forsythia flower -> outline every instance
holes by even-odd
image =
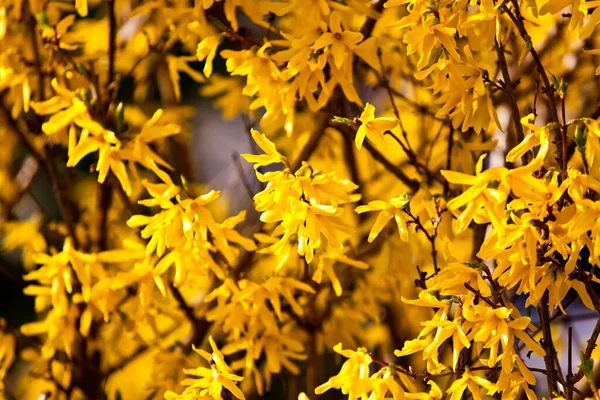
[[[298,245],[298,254],[305,257],[307,263],[311,263],[315,255],[315,251],[322,247],[321,235],[327,239],[327,247],[338,251],[342,250],[344,237],[350,233],[351,229],[343,224],[341,217],[343,210],[340,205],[358,200],[359,196],[350,194],[358,187],[350,181],[338,179],[335,173],[322,173],[313,169],[305,162],[296,172],[292,171],[286,158],[279,153],[272,142],[264,135],[252,130],[252,138],[266,154],[260,155],[242,154],[247,161],[254,163],[255,169],[275,163],[283,163],[285,170],[264,173],[256,172],[258,179],[267,183],[265,189],[254,196],[256,210],[261,212],[261,221],[268,223],[279,223],[273,234],[282,236],[276,243],[260,251],[280,254],[286,245],[295,235]]]
[[[183,381],[182,385],[188,386],[181,395],[169,391],[165,393],[165,399],[169,400],[201,399],[208,398],[218,400],[223,400],[223,388],[227,389],[234,397],[241,400],[246,399],[243,393],[237,386],[235,382],[240,382],[243,378],[234,374],[225,362],[224,357],[217,347],[211,335],[209,341],[213,352],[209,353],[202,349],[194,348],[194,351],[203,357],[209,364],[211,368],[200,367],[193,369],[185,369],[184,372],[189,375],[196,376],[199,378],[189,378]]]
[[[347,394],[352,398],[359,398],[366,395],[370,390],[369,380],[370,370],[370,365],[373,361],[371,357],[365,348],[360,348],[356,351],[350,350],[343,350],[341,342],[334,347],[334,351],[349,359],[344,363],[339,374],[331,378],[325,383],[316,388],[315,393],[321,394],[332,388],[341,389],[343,394]]]
[[[347,30],[342,30],[341,25],[341,15],[337,12],[332,12],[330,16],[330,21],[329,26],[330,32],[324,32],[315,42],[312,47],[314,50],[318,50],[330,45],[330,50],[334,60],[335,66],[339,69],[348,57],[349,51],[347,50],[352,50],[363,38],[362,34],[358,32],[354,32]]]
[[[88,1],[0,0],[0,274],[2,282],[32,298],[32,319],[23,304],[2,304],[10,311],[0,323],[0,398],[130,398],[203,400],[254,397],[310,399],[335,388],[351,400],[426,400],[570,398],[587,382],[595,395],[594,366],[600,355],[597,324],[590,336],[568,343],[569,352],[580,353],[581,364],[564,366],[565,330],[576,339],[588,331],[573,309],[600,310],[600,122],[597,45],[600,36],[600,2],[589,0],[498,1],[364,0],[216,0]],[[243,125],[251,150],[242,156],[253,168],[227,153],[232,139],[229,128]],[[244,122],[226,126],[213,122],[219,117]],[[388,133],[400,146],[386,148]],[[208,341],[211,351],[196,348]],[[236,168],[222,168],[224,159]]]
[[[401,240],[408,241],[408,229],[407,225],[408,217],[404,210],[408,205],[410,198],[405,194],[398,197],[391,199],[389,203],[379,200],[372,201],[367,205],[357,207],[355,211],[360,214],[364,212],[375,211],[381,211],[376,220],[369,234],[368,241],[371,242],[378,236],[390,219],[394,218],[396,222],[398,230]]]
[[[461,378],[454,382],[447,391],[450,395],[450,400],[457,400],[463,398],[464,391],[468,388],[474,399],[480,400],[481,398],[480,392],[482,388],[487,390],[490,395],[494,390],[494,385],[484,378],[472,375],[469,370],[466,370]]]
[[[221,40],[219,35],[215,35],[213,36],[209,36],[204,39],[198,44],[197,53],[197,58],[201,61],[205,61],[205,65],[203,71],[204,75],[208,78],[211,76],[213,69],[213,61],[216,55],[217,48]]]
[[[14,361],[15,357],[15,348],[16,342],[14,336],[6,332],[6,324],[4,320],[0,318],[0,398],[2,399],[6,398],[5,395],[5,391],[4,380],[6,376],[8,370],[12,365]]]
[[[375,108],[370,103],[366,103],[364,110],[359,119],[362,122],[356,134],[355,143],[357,148],[361,149],[363,143],[365,138],[366,137],[374,142],[381,147],[385,147],[384,133],[393,129],[398,126],[398,120],[394,118],[385,118],[383,117],[375,118]]]

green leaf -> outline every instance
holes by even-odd
[[[559,91],[558,90],[560,86],[556,77],[551,73],[550,72],[552,83],[552,84],[557,91]]]
[[[36,17],[37,21],[44,27],[49,27],[49,24],[48,17],[45,11],[42,11],[38,13],[37,12]]]
[[[560,84],[559,87],[559,94],[561,98],[564,98],[566,95],[568,88],[568,82],[567,82],[561,78]]]
[[[354,122],[350,119],[344,117],[334,116],[332,120],[332,122],[343,124],[348,126],[352,126]]]
[[[596,390],[594,382],[594,375],[593,371],[594,363],[592,359],[587,357],[583,351],[580,354],[581,359],[581,363],[578,367],[584,374],[584,375],[590,384],[595,393]]]
[[[584,148],[585,149],[587,133],[587,129],[584,124],[582,127],[582,124],[578,124],[575,131],[574,140],[578,148],[581,152]]]
[[[116,107],[115,112],[115,129],[117,134],[121,133],[123,131],[124,121],[124,104],[121,102],[119,102]]]
[[[223,32],[227,32],[230,31],[230,28],[221,21],[213,16],[210,16],[209,14],[208,19],[215,25],[216,25],[219,30]]]
[[[188,181],[186,177],[182,174],[181,173],[180,177],[182,185],[186,192],[189,192],[190,190],[189,182]]]
[[[82,63],[78,62],[75,63],[77,69],[83,76],[88,77],[89,77],[89,73],[88,72]]]

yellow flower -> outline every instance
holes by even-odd
[[[0,229],[3,233],[2,242],[2,248],[7,251],[13,251],[18,249],[22,249],[23,253],[22,257],[24,265],[29,269],[34,265],[33,258],[36,253],[45,252],[47,248],[46,240],[40,231],[42,220],[41,216],[37,215],[33,215],[29,220],[23,221],[10,221],[4,222],[0,225]]]
[[[237,387],[236,382],[241,382],[243,378],[234,374],[230,367],[225,362],[224,357],[217,347],[212,337],[213,336],[209,336],[209,341],[212,349],[212,353],[194,347],[194,351],[203,357],[209,364],[211,368],[200,367],[193,369],[183,369],[185,373],[199,378],[189,378],[181,382],[182,385],[187,386],[181,395],[168,391],[165,394],[165,399],[170,400],[182,400],[202,398],[206,396],[211,396],[209,398],[217,400],[223,400],[223,388],[227,389],[234,397],[241,400],[246,400],[243,392]]]
[[[379,146],[384,148],[386,147],[384,137],[384,133],[393,129],[398,126],[398,120],[394,118],[383,118],[385,117],[374,118],[375,108],[370,103],[366,103],[365,107],[360,117],[361,125],[358,130],[356,135],[355,142],[357,148],[360,149],[364,141],[365,137],[374,142]]]
[[[198,60],[203,61],[205,60],[205,65],[203,71],[204,75],[208,78],[211,76],[213,69],[213,61],[216,55],[216,52],[221,41],[222,35],[213,35],[205,38],[198,44],[197,51],[197,56]]]
[[[333,289],[337,296],[341,296],[343,292],[342,286],[340,281],[334,270],[334,266],[338,263],[349,265],[356,268],[363,269],[368,269],[368,264],[364,262],[352,259],[342,254],[334,252],[327,252],[320,255],[317,259],[316,267],[311,280],[321,284],[324,273],[331,282]]]
[[[75,7],[78,13],[81,17],[86,17],[88,14],[88,5],[87,0],[75,0]]]
[[[324,33],[317,40],[312,47],[315,51],[323,48],[329,45],[331,50],[336,68],[341,68],[343,64],[347,62],[347,58],[351,55],[351,50],[363,39],[363,35],[361,33],[348,30],[342,30],[341,25],[341,15],[335,11],[331,13],[329,27],[330,32],[326,32],[326,29],[323,29]]]
[[[369,398],[372,399],[386,399],[386,397],[388,390],[393,397],[393,399],[403,399],[405,396],[405,392],[399,383],[395,381],[396,373],[393,366],[389,366],[381,369],[370,377],[370,384],[372,388],[372,392]]]
[[[124,147],[118,152],[121,158],[137,162],[141,164],[146,168],[151,169],[151,167],[147,160],[151,160],[156,164],[169,169],[172,167],[165,161],[153,150],[152,145],[159,143],[160,139],[166,138],[181,133],[181,126],[175,123],[167,123],[163,122],[164,118],[164,113],[162,109],[158,109],[153,116],[144,122],[139,133],[135,135],[133,140],[125,143]]]
[[[489,395],[495,391],[495,385],[488,381],[487,379],[471,374],[469,370],[467,369],[461,378],[455,381],[446,392],[451,395],[450,400],[458,400],[462,399],[464,391],[468,388],[475,400],[481,400],[482,398],[480,394],[482,388],[487,390]]]
[[[342,342],[333,347],[335,352],[347,358],[337,376],[332,377],[325,383],[319,386],[315,390],[315,394],[319,395],[332,388],[341,389],[344,394],[348,394],[350,398],[358,398],[365,397],[371,390],[369,379],[370,371],[370,365],[373,361],[371,357],[365,348],[360,348],[355,351],[348,349],[342,351]]]
[[[476,176],[468,175],[460,172],[443,170],[441,172],[444,178],[451,183],[471,186],[470,188],[457,197],[448,202],[448,208],[452,211],[458,210],[466,205],[466,209],[461,213],[456,222],[456,232],[459,233],[467,229],[469,225],[478,212],[483,208],[484,213],[483,215],[488,217],[494,227],[500,227],[499,219],[498,217],[504,214],[503,210],[505,206],[506,199],[510,191],[505,178],[509,172],[506,168],[500,167],[491,168],[483,172],[483,161],[486,155],[484,154],[479,159],[476,165]],[[481,224],[484,219],[475,221]]]
[[[51,83],[52,87],[56,91],[57,95],[48,100],[39,102],[31,102],[31,106],[38,115],[51,115],[50,119],[42,125],[42,131],[48,135],[53,135],[61,131],[74,122],[76,118],[90,119],[89,113],[85,104],[77,95],[76,93],[59,85],[58,81],[55,77]]]
[[[378,236],[390,219],[394,218],[396,222],[401,240],[407,243],[408,239],[408,225],[407,227],[408,216],[404,210],[407,206],[410,200],[408,196],[405,194],[392,199],[388,202],[377,200],[369,202],[368,205],[359,206],[354,210],[359,214],[364,212],[377,211],[381,211],[376,220],[369,234],[368,241],[371,242]]]
[[[267,172],[263,175],[257,171],[256,175],[259,180],[268,183],[264,190],[254,196],[256,210],[262,212],[260,219],[267,224],[278,223],[272,235],[282,237],[269,247],[259,250],[259,253],[267,253],[281,254],[287,244],[295,235],[298,245],[298,254],[304,256],[308,264],[315,258],[315,251],[325,247],[321,237],[327,238],[326,248],[338,251],[343,250],[343,240],[353,231],[341,219],[343,211],[341,205],[359,200],[360,196],[351,194],[358,186],[347,180],[341,180],[333,173],[322,173],[313,169],[305,162],[294,174],[290,169],[287,159],[279,153],[272,142],[256,131],[252,131],[252,136],[258,145],[267,154],[257,155],[244,154],[243,156],[247,161],[255,163],[255,169],[274,163],[283,163],[286,168],[282,171]]]
[[[240,155],[247,161],[254,164],[255,169],[275,163],[282,163],[287,166],[288,164],[287,158],[280,154],[277,150],[273,142],[268,139],[265,135],[251,128],[251,134],[254,141],[265,154],[260,155],[246,154]]]
[[[76,50],[84,40],[78,33],[67,32],[76,20],[76,14],[69,14],[57,23],[55,27],[45,26],[42,32],[42,37],[47,41],[54,44],[57,44],[60,49],[68,51]],[[87,5],[87,0],[76,0],[77,2],[81,2]],[[87,15],[87,6],[85,9]]]
[[[15,359],[15,349],[16,341],[13,335],[9,334],[6,330],[6,324],[4,320],[0,318],[0,398],[4,398],[5,392],[4,381],[8,371]]]
[[[75,120],[75,123],[82,127],[81,135],[79,141],[70,154],[67,166],[75,166],[87,155],[93,152],[99,151],[98,161],[95,169],[99,172],[98,179],[98,183],[103,183],[107,177],[109,169],[113,172],[121,184],[126,194],[130,195],[132,190],[126,167],[121,157],[121,144],[113,132],[106,130],[99,124],[94,121],[86,119]]]
[[[172,56],[168,56],[166,60],[169,73],[169,77],[171,81],[176,101],[181,102],[181,90],[179,82],[180,80],[179,73],[184,72],[196,82],[204,82],[205,80],[203,76],[197,71],[190,67],[191,66],[187,63],[195,60],[196,58],[192,56],[182,56],[178,57]]]
[[[200,88],[200,94],[205,97],[214,97],[213,104],[214,107],[221,109],[222,117],[227,120],[231,120],[241,113],[248,111],[251,102],[250,98],[242,94],[243,86],[243,81],[236,77],[225,77],[218,75],[212,75],[210,79]]]
[[[431,388],[428,393],[405,393],[405,397],[409,399],[422,400],[441,400],[443,396],[443,392],[439,387],[432,379],[427,382]]]
[[[541,145],[540,149],[535,158],[529,165],[531,169],[536,169],[542,166],[545,158],[549,151],[550,141],[549,137],[554,125],[550,124],[540,128],[531,123],[534,118],[534,114],[529,114],[521,119],[521,124],[529,128],[531,131],[521,143],[511,149],[510,151],[506,156],[506,161],[511,162],[515,162],[525,154],[535,147]]]

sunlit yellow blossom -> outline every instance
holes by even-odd
[[[14,336],[6,332],[6,324],[4,320],[0,319],[0,397],[4,399],[6,395],[4,381],[8,370],[12,365],[15,359],[15,348],[16,342]]]
[[[365,138],[366,137],[374,142],[381,147],[385,147],[384,133],[393,129],[398,125],[398,120],[394,118],[382,118],[384,117],[374,118],[375,108],[370,103],[366,103],[364,110],[360,117],[361,125],[358,130],[356,135],[355,142],[357,148],[360,149]]]
[[[370,391],[369,376],[369,366],[373,361],[371,357],[368,353],[365,348],[360,348],[356,351],[350,350],[342,350],[342,344],[340,343],[334,347],[334,351],[348,358],[344,363],[338,375],[331,378],[325,383],[319,386],[315,390],[315,394],[321,394],[332,388],[341,389],[344,394],[348,394],[352,398],[359,398],[366,395]]]
[[[339,69],[348,57],[350,50],[363,39],[363,35],[360,33],[347,30],[342,30],[341,23],[341,15],[337,12],[331,12],[329,27],[330,32],[324,32],[318,40],[312,46],[314,50],[318,50],[328,46],[330,46],[334,61],[336,67]]]
[[[220,352],[211,336],[209,340],[212,350],[212,354],[202,349],[194,348],[194,351],[203,357],[209,364],[211,368],[200,367],[193,369],[184,369],[185,374],[194,376],[199,378],[189,378],[183,381],[182,385],[187,386],[183,393],[179,395],[173,392],[167,392],[164,399],[186,399],[203,398],[208,395],[211,399],[222,400],[224,388],[236,398],[242,400],[246,399],[243,393],[237,386],[235,382],[240,382],[243,378],[234,374],[230,368],[225,362],[223,354]]]
[[[486,155],[482,155],[476,165],[476,176],[467,175],[463,173],[452,171],[442,171],[443,177],[451,183],[467,185],[471,187],[459,196],[451,200],[448,204],[449,210],[457,210],[466,205],[466,208],[460,215],[457,220],[457,232],[461,232],[465,230],[476,216],[480,215],[478,210],[483,209],[484,213],[483,216],[488,218],[494,226],[499,226],[498,215],[502,215],[498,210],[503,209],[509,190],[503,178],[506,177],[509,171],[507,169],[500,167],[493,168],[483,171],[483,161]]]
[[[493,384],[484,378],[471,374],[468,370],[463,373],[461,378],[455,381],[447,391],[450,395],[450,399],[455,400],[462,399],[464,391],[468,389],[471,393],[474,399],[480,400],[482,398],[480,393],[483,388],[489,392],[487,393],[493,392],[494,388]]]
[[[201,61],[205,61],[205,65],[203,71],[204,75],[208,78],[211,76],[213,69],[213,61],[216,55],[217,48],[220,43],[220,36],[215,35],[213,36],[209,36],[202,40],[198,45],[197,54],[197,58]]]
[[[388,203],[380,200],[371,201],[368,205],[359,206],[354,210],[359,214],[364,212],[373,211],[381,211],[376,220],[369,234],[368,241],[371,242],[378,236],[390,219],[394,218],[396,222],[398,230],[401,240],[408,241],[408,232],[409,234],[407,223],[409,219],[404,209],[408,205],[410,198],[406,195],[402,195],[392,199]]]

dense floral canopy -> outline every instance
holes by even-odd
[[[305,400],[337,394],[350,399],[600,399],[594,361],[600,358],[600,291],[600,97],[600,2],[579,0],[0,0],[0,277],[34,300],[35,316],[25,321],[4,316],[0,328],[0,399],[227,399],[280,398]],[[252,151],[232,158],[241,190],[228,194],[194,178],[191,117],[199,98],[209,99],[225,120],[241,119]],[[246,196],[248,210],[226,206],[230,196]],[[585,308],[583,320],[572,314]]]

